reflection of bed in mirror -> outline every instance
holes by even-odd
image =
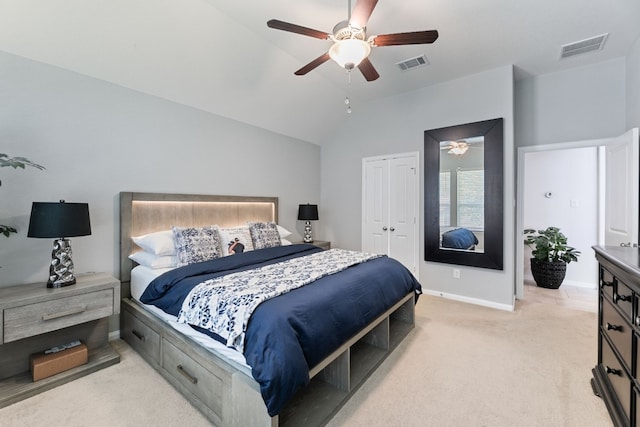
[[[397,295],[388,307],[362,306],[367,311],[380,311],[369,321],[361,321],[366,317],[359,315],[360,321],[352,325],[356,332],[344,341],[340,341],[329,355],[308,367],[309,384],[298,392],[280,412],[271,417],[261,391],[261,383],[254,379],[252,370],[243,354],[231,349],[153,306],[143,305],[140,300],[142,282],[146,285],[158,274],[142,274],[128,256],[139,249],[132,241],[131,237],[170,229],[172,225],[187,227],[200,227],[215,224],[225,227],[236,227],[250,221],[277,221],[278,209],[277,198],[265,198],[138,193],[121,193],[121,257],[122,303],[121,336],[154,368],[210,420],[214,425],[237,426],[319,425],[326,423],[413,328],[415,290],[405,291],[397,280],[387,280],[379,285]],[[223,262],[235,262],[232,258],[246,258],[262,251],[277,250],[309,245],[291,245],[224,257]],[[276,300],[313,286],[313,283],[265,302]],[[367,273],[365,289],[372,289],[375,280]],[[357,304],[348,303],[351,313],[360,313]],[[368,292],[380,301],[382,295],[376,292]],[[341,280],[340,287],[351,286],[347,280]],[[360,299],[369,299],[366,295],[356,293]],[[306,298],[314,304],[320,304],[315,299]],[[324,252],[314,246],[311,251]],[[334,300],[331,307],[340,305]]]
[[[480,241],[476,233],[479,233],[463,227],[458,228],[446,227],[441,227],[442,232],[441,233],[440,245],[442,249],[478,251],[482,251],[484,249],[479,245]]]

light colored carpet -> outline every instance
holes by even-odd
[[[590,385],[591,370],[597,361],[597,315],[593,313],[534,302],[519,302],[516,312],[510,313],[423,295],[416,308],[416,328],[329,423],[334,426],[612,426],[603,401],[593,395]],[[122,356],[121,363],[0,410],[0,426],[207,426],[208,422],[121,340],[114,344]]]

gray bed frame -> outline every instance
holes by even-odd
[[[120,278],[122,282],[121,337],[133,348],[192,404],[202,412],[215,426],[235,426],[323,425],[329,420],[414,327],[414,292],[409,293],[390,309],[371,323],[310,371],[311,384],[298,393],[282,412],[274,417],[269,416],[256,381],[231,362],[181,334],[161,319],[130,298],[130,273],[135,264],[127,256],[138,249],[130,237],[179,226],[199,226],[215,224],[226,227],[240,225],[248,221],[278,221],[278,199],[270,197],[221,196],[176,194],[122,192],[120,196]]]

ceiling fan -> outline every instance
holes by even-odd
[[[357,0],[352,13],[351,12],[351,1],[349,0],[349,15],[347,20],[339,22],[334,28],[332,34],[286,22],[274,19],[267,21],[267,26],[271,28],[295,33],[324,40],[329,40],[333,42],[328,51],[295,72],[296,75],[304,75],[330,59],[334,61],[349,71],[356,67],[360,70],[367,81],[374,81],[380,76],[368,58],[372,47],[433,43],[438,37],[438,32],[434,30],[376,35],[366,38],[366,25],[376,5],[379,0]]]

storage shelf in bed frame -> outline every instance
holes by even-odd
[[[269,417],[255,380],[185,336],[181,335],[170,326],[129,298],[122,300],[122,318],[121,335],[140,355],[214,424],[222,426],[272,426],[323,425],[334,415],[414,327],[414,293],[412,292],[345,343],[310,372],[312,379],[309,386],[299,392],[277,417]]]

